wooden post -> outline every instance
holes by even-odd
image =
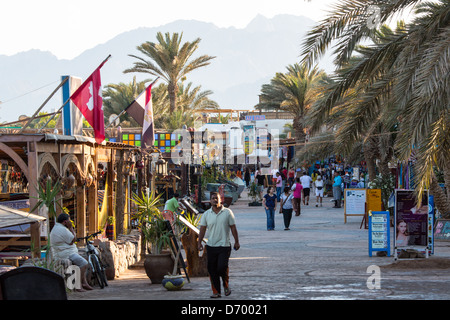
[[[116,224],[117,234],[124,234],[124,216],[125,200],[126,200],[123,169],[124,165],[124,161],[125,153],[122,148],[119,152],[119,160],[117,166],[117,179],[116,202]]]
[[[93,183],[88,189],[88,197],[87,210],[89,213],[89,230],[90,234],[97,232],[98,228],[98,180],[99,179],[95,178]],[[97,177],[97,149],[95,149],[95,155],[91,155],[94,161],[94,176]]]
[[[31,242],[34,246],[32,253],[32,258],[41,258],[41,247],[40,228],[40,223],[37,221],[30,224],[30,228],[31,238],[30,237]]]
[[[85,186],[77,186],[76,191],[77,214],[76,223],[76,233],[79,238],[86,236],[86,203],[85,190]]]

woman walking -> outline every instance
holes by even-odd
[[[293,194],[290,193],[290,189],[289,187],[285,187],[284,189],[284,193],[280,196],[281,202],[280,211],[283,215],[283,217],[285,228],[284,230],[290,230],[289,228],[292,217],[293,207]]]
[[[250,184],[251,177],[249,168],[247,167],[245,170],[244,176],[244,180],[246,184],[247,189],[248,188]]]
[[[275,213],[277,202],[277,197],[275,193],[274,195],[274,188],[270,186],[269,185],[266,196],[264,194],[263,200],[263,204],[265,208],[267,219],[267,230],[272,232],[275,228]]]
[[[300,216],[301,212],[301,199],[302,191],[303,187],[300,181],[300,178],[297,177],[295,180],[295,184],[292,186],[291,190],[293,190],[293,207],[296,212],[296,216]]]
[[[318,207],[319,205],[319,203],[321,208],[322,206],[322,201],[324,193],[324,181],[323,181],[321,176],[319,175],[318,175],[315,181],[315,187],[316,201],[316,205],[314,206]],[[320,203],[319,202],[320,199]]]

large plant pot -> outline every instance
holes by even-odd
[[[147,275],[153,284],[161,284],[164,276],[172,272],[174,266],[174,262],[171,256],[170,251],[169,253],[155,254],[150,254],[146,255],[144,262],[144,267]]]

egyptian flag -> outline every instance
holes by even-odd
[[[109,56],[86,80],[72,95],[70,98],[79,109],[88,122],[93,128],[96,142],[100,144],[105,140],[104,117],[102,99],[102,90],[100,73],[100,69],[109,58]]]
[[[151,89],[153,84],[151,84],[142,92],[130,106],[126,108],[126,112],[135,119],[138,124],[142,125],[142,142],[141,146],[144,148],[149,148],[153,147],[154,143],[154,130],[153,115],[152,100]]]

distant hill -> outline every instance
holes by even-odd
[[[191,20],[180,20],[158,27],[137,29],[120,34],[108,41],[84,52],[73,60],[59,60],[52,53],[32,50],[11,56],[0,55],[0,102],[0,121],[15,121],[21,114],[32,115],[56,87],[63,75],[71,75],[86,79],[95,68],[111,53],[112,57],[102,68],[102,85],[122,82],[127,83],[132,80],[134,74],[123,74],[123,70],[132,67],[134,60],[129,54],[141,55],[135,48],[146,41],[156,42],[156,32],[183,32],[183,41],[191,41],[198,37],[202,39],[196,55],[205,54],[216,56],[209,66],[194,71],[188,75],[187,81],[201,86],[203,90],[211,90],[215,93],[211,97],[225,109],[237,109],[246,110],[253,109],[258,102],[258,97],[262,84],[269,82],[276,72],[284,72],[288,65],[299,61],[301,41],[308,30],[314,25],[314,21],[306,17],[289,15],[279,15],[269,19],[258,14],[244,29],[228,28],[219,28],[213,24]],[[50,101],[43,110],[49,112],[53,109],[58,109],[62,103],[61,93],[59,91]],[[331,58],[324,58],[320,66],[328,72],[332,71]],[[136,74],[138,80],[153,78],[149,75]]]

